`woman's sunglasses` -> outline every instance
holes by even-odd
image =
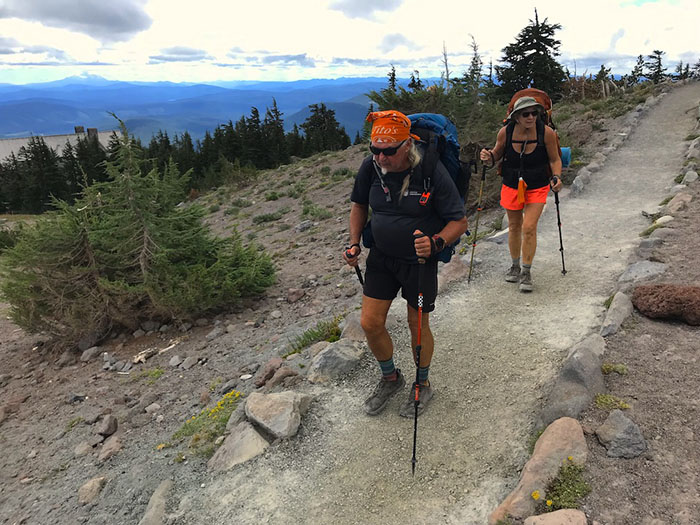
[[[376,147],[370,144],[370,150],[374,155],[378,155],[383,154],[388,157],[395,155],[400,148],[401,148],[405,141],[405,140],[394,147],[382,148]]]
[[[520,114],[521,116],[526,118],[532,116],[536,116],[538,115],[538,111],[534,110],[536,111],[524,112],[523,112]]]

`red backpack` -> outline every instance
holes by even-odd
[[[506,116],[503,121],[506,126],[514,126],[514,121],[510,121],[508,117],[512,112],[515,104],[517,100],[523,97],[533,97],[544,109],[544,114],[542,119],[538,120],[538,124],[541,122],[555,130],[557,146],[560,158],[562,158],[562,152],[558,135],[552,119],[552,104],[551,99],[547,93],[541,90],[534,88],[526,88],[515,93],[508,104]],[[538,145],[544,146],[544,126],[538,125]],[[551,176],[551,168],[547,165],[547,171]],[[501,173],[502,163],[498,168],[499,176]],[[510,147],[510,144],[507,140],[506,148]],[[510,132],[506,135],[510,138]]]
[[[533,97],[538,103],[544,107],[546,116],[545,123],[553,129],[557,129],[556,128],[552,120],[552,105],[551,98],[544,91],[534,88],[526,88],[515,93],[508,104],[506,117],[504,120],[504,124],[508,122],[508,117],[511,113],[517,100],[523,97]]]

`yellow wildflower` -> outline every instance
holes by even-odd
[[[536,490],[531,493],[531,497],[535,500],[537,500],[540,498],[540,494],[538,490]]]
[[[552,500],[548,500],[547,499],[546,504],[548,507],[552,506],[553,502]]]
[[[568,458],[568,460],[573,462],[574,459],[573,456],[568,456],[567,460]]]

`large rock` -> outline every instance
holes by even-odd
[[[633,283],[660,275],[665,272],[667,267],[666,264],[648,261],[640,261],[630,265],[620,277],[618,281],[620,284]]]
[[[620,457],[629,459],[637,457],[643,453],[647,448],[646,442],[638,426],[631,420],[624,415],[620,409],[612,411],[604,423],[596,430],[596,434],[600,442],[605,446],[608,456],[613,457]]]
[[[269,360],[258,372],[254,381],[255,386],[259,388],[263,386],[268,380],[272,378],[278,369],[283,365],[284,361],[281,357],[274,357]]]
[[[584,339],[572,348],[557,377],[539,418],[539,426],[545,426],[562,417],[569,417],[576,418],[591,402],[597,393],[602,393],[606,391],[603,375],[601,370],[602,358],[605,348],[605,343],[602,337],[596,333]]]
[[[692,200],[692,196],[688,193],[680,192],[673,197],[666,205],[665,212],[673,215],[685,209]]]
[[[603,323],[600,330],[600,335],[604,337],[617,333],[624,320],[632,313],[633,309],[632,303],[628,296],[622,292],[617,292],[614,296],[612,301],[608,309]]]
[[[506,516],[521,520],[535,514],[536,503],[531,494],[536,490],[544,494],[547,486],[558,474],[562,464],[570,457],[578,464],[582,464],[586,461],[588,452],[582,428],[578,421],[572,418],[561,418],[552,423],[544,432],[537,441],[532,457],[523,468],[518,485],[504,501],[491,514],[488,519],[489,525],[494,525],[500,520],[504,520]]]
[[[361,316],[360,312],[353,312],[345,317],[343,323],[343,327],[341,335],[341,339],[347,339],[353,341],[363,342],[367,339],[360,323]]]
[[[301,417],[307,410],[312,400],[311,395],[288,391],[280,393],[263,394],[255,392],[248,396],[245,407],[246,415],[250,421],[276,438],[284,439],[294,436],[297,432],[301,422]]]
[[[659,318],[678,319],[694,326],[700,325],[700,287],[687,285],[665,284],[638,285],[634,290],[632,297],[632,304],[644,315],[651,318]]]
[[[462,258],[455,255],[448,264],[441,265],[440,272],[438,276],[438,293],[442,293],[451,283],[465,279],[469,273],[469,264],[465,263]]]
[[[231,433],[208,462],[208,468],[213,471],[222,471],[229,470],[235,466],[245,462],[261,454],[268,448],[269,444],[266,439],[259,434],[250,423],[246,421],[242,421],[232,429]]]
[[[351,371],[359,362],[364,350],[364,346],[352,340],[342,339],[338,341],[330,344],[315,357],[312,362],[307,377],[309,381],[316,383],[323,383],[339,377]]]
[[[92,479],[79,488],[78,493],[78,502],[83,505],[90,503],[96,499],[107,481],[107,477],[98,477]]]
[[[171,480],[167,479],[161,482],[151,497],[148,504],[145,514],[139,522],[139,525],[162,525],[164,521],[166,506],[166,500],[168,494],[172,488],[173,484]]]

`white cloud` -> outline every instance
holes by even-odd
[[[396,65],[398,75],[405,78],[417,69],[422,78],[437,77],[442,71],[441,55],[444,42],[447,49],[450,69],[457,76],[467,69],[471,60],[470,35],[474,36],[484,64],[500,62],[502,50],[534,16],[534,6],[513,0],[496,0],[486,4],[470,4],[460,0],[445,0],[428,9],[423,0],[315,0],[239,2],[220,0],[198,0],[195,4],[178,0],[130,0],[109,3],[102,0],[0,0],[0,35],[14,39],[28,49],[54,48],[54,59],[64,55],[82,63],[118,64],[97,67],[89,72],[115,78],[215,80],[254,79],[290,79],[330,76],[385,76],[391,63]],[[665,51],[669,69],[680,59],[694,63],[700,58],[700,46],[695,25],[700,17],[700,3],[695,0],[662,0],[635,5],[596,0],[575,4],[552,0],[538,0],[539,19],[563,25],[555,37],[562,41],[560,61],[573,71],[575,62],[579,74],[586,68],[598,70],[603,62],[616,73],[628,72],[639,54],[647,55],[657,48]],[[38,62],[37,57],[49,58],[48,54],[15,54],[16,48],[0,45],[0,52],[10,50],[19,61]],[[45,68],[46,75],[59,76],[64,71]],[[0,82],[18,73],[1,71]],[[135,16],[125,20],[119,13],[131,13]]]
[[[31,21],[35,21],[48,26],[62,28],[77,32],[86,34],[98,40],[108,42],[127,40],[137,33],[147,29],[151,24],[151,20],[143,10],[144,0],[122,0],[118,2],[106,2],[98,0],[5,0],[0,9],[0,18],[16,18]]]

